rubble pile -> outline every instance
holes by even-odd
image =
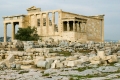
[[[37,42],[35,41],[22,41],[14,40],[13,42],[9,42],[3,43],[5,42],[0,43],[0,50],[1,48],[0,55],[0,70],[14,69],[17,70],[23,69],[23,66],[27,66],[31,65],[35,67],[33,68],[40,69],[45,69],[44,71],[44,75],[47,74],[49,74],[49,76],[61,75],[62,77],[59,78],[62,80],[63,78],[62,74],[63,75],[74,75],[86,77],[88,75],[92,75],[90,76],[96,77],[100,75],[103,76],[102,72],[103,73],[112,72],[119,72],[120,70],[120,66],[119,62],[120,58],[120,44],[118,41],[117,43],[111,42],[95,42],[91,41],[84,43],[67,41],[67,40],[60,40],[56,42],[51,38],[52,39],[50,39],[46,41],[42,41],[38,40]],[[54,70],[56,70],[60,73],[55,74]],[[68,76],[66,80],[68,80],[72,77],[70,76]],[[46,72],[48,70],[52,70],[53,74],[50,73],[50,71]],[[104,77],[106,80],[109,76],[108,77]],[[96,76],[94,76],[96,74],[100,74]],[[73,77],[71,78],[75,78],[75,76],[71,76]]]

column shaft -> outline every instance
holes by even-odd
[[[67,23],[67,31],[70,31],[69,22],[68,20]]]
[[[75,31],[75,21],[73,21],[73,31]]]
[[[8,24],[4,23],[4,42],[8,41],[7,40],[7,25]]]
[[[79,21],[77,24],[77,32],[79,32]]]
[[[48,18],[48,13],[46,13],[46,29],[47,31],[46,36],[50,35],[49,34],[49,29]]]
[[[55,34],[55,12],[52,12],[52,23],[53,35]]]
[[[13,22],[12,25],[12,42],[15,38],[15,26]]]
[[[43,24],[42,13],[40,13],[40,33],[42,37],[42,30]]]

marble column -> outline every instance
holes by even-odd
[[[47,31],[46,36],[50,35],[49,34],[49,26],[48,19],[49,21],[48,16],[48,11],[46,14],[46,29]]]
[[[80,26],[81,28],[81,32],[84,32],[84,26],[82,21]]]
[[[12,41],[15,39],[15,26],[13,22],[12,24],[12,39],[11,37]]]
[[[42,13],[40,13],[40,33],[42,37],[42,30],[43,24]]]
[[[8,24],[4,23],[4,42],[8,41],[7,40],[7,25]]]
[[[75,21],[73,21],[73,31],[75,31]]]
[[[70,31],[69,21],[67,21],[67,31]]]
[[[52,23],[53,35],[55,34],[55,12],[52,12]]]
[[[79,22],[77,22],[77,32],[79,32]]]

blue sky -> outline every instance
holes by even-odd
[[[61,9],[65,11],[76,13],[78,14],[90,16],[93,15],[105,14],[105,20],[104,24],[105,28],[104,27],[105,31],[105,39],[118,40],[120,40],[120,35],[119,37],[120,33],[120,0],[0,0],[0,36],[3,36],[4,30],[3,25],[3,21],[2,17],[5,16],[9,16],[23,14],[27,14],[27,13],[26,9],[32,6],[35,6],[41,8],[42,11],[48,10]],[[11,36],[11,27],[12,26],[8,25],[8,31],[7,35],[10,36]]]

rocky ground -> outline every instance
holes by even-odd
[[[6,43],[0,43],[0,80],[120,80],[120,43],[107,42],[101,43],[93,42],[93,41],[86,43],[75,42],[63,41],[59,41],[58,43],[51,40],[50,41],[44,42],[39,42],[41,41],[35,42],[31,41],[25,42],[17,41]]]
[[[87,64],[83,65],[79,65],[75,67],[69,68],[52,69],[48,69],[32,68],[30,67],[26,69],[25,68],[23,69],[17,70],[13,69],[9,69],[1,70],[0,73],[0,80],[120,80],[120,63],[115,63],[111,65],[102,66],[104,65],[99,66],[101,65],[93,65]]]

